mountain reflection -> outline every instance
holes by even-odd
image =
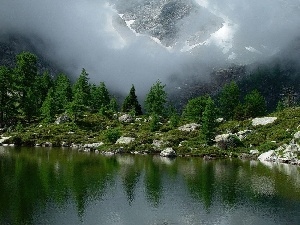
[[[135,207],[144,199],[149,208],[161,208],[166,200],[182,202],[184,193],[189,193],[190,201],[199,204],[208,211],[217,204],[221,204],[231,207],[242,202],[273,204],[280,205],[282,199],[300,202],[300,194],[299,190],[300,182],[299,167],[283,165],[270,166],[255,162],[236,160],[223,160],[205,161],[199,158],[179,158],[171,160],[154,156],[135,155],[113,156],[108,157],[94,154],[84,154],[68,149],[25,148],[17,149],[0,147],[0,204],[0,224],[33,224],[36,213],[45,211],[50,203],[62,209],[68,207],[71,202],[76,207],[78,218],[84,218],[87,208],[91,205],[111,198],[121,188],[128,203],[127,207]],[[117,199],[110,199],[117,205],[122,201]]]

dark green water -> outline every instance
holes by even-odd
[[[205,224],[240,225],[247,224],[264,225],[275,224],[300,225],[300,169],[294,166],[284,165],[265,165],[256,161],[226,160],[205,161],[199,158],[178,158],[171,160],[154,156],[107,156],[79,153],[71,149],[41,148],[16,148],[0,147],[0,224],[101,224],[124,224],[128,225],[143,224],[158,224],[162,225],[173,224]]]

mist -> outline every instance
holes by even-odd
[[[197,44],[186,47],[181,39],[171,48],[156,41],[148,35],[136,33],[127,27],[125,21],[121,19],[117,6],[121,4],[142,4],[143,0],[128,1],[122,0],[36,0],[0,0],[1,4],[0,13],[0,35],[11,34],[18,34],[33,40],[37,38],[43,41],[37,47],[43,55],[58,64],[72,76],[76,78],[84,67],[89,74],[90,81],[96,83],[103,81],[109,86],[120,92],[127,93],[133,83],[138,93],[145,93],[154,82],[159,79],[163,82],[167,82],[170,75],[183,78],[197,74],[201,77],[206,77],[211,66],[235,63],[241,64],[250,63],[271,57],[277,54],[300,35],[300,0],[267,0],[263,1],[255,0],[190,0],[204,11],[206,11],[217,21],[216,28]],[[185,24],[196,24],[201,22],[201,15],[194,14],[183,18],[184,26],[178,27],[180,36],[189,29]]]

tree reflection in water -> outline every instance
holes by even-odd
[[[237,205],[254,204],[274,211],[279,208],[292,210],[300,205],[300,177],[299,167],[284,165],[267,165],[257,162],[234,160],[221,160],[205,161],[199,158],[178,158],[171,160],[154,156],[130,155],[109,157],[95,154],[84,154],[70,149],[30,148],[12,149],[0,147],[0,224],[33,224],[36,216],[40,211],[47,215],[47,207],[50,203],[63,210],[74,204],[79,219],[84,222],[87,208],[94,204],[99,205],[103,201],[116,201],[111,203],[117,207],[122,201],[122,193],[114,193],[121,188],[128,205],[122,205],[124,211],[137,208],[146,210],[153,209],[166,210],[166,213],[172,214],[172,208],[189,208],[185,202],[201,205],[206,211],[207,215],[218,207],[233,207]],[[290,221],[297,221],[298,217],[294,216]],[[287,207],[287,202],[293,202],[292,206]],[[277,211],[278,219],[282,213]],[[146,205],[143,205],[143,197]]]

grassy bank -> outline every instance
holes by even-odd
[[[42,145],[45,143],[50,143],[54,146],[60,146],[63,144],[67,146],[74,144],[81,145],[91,143],[103,143],[98,149],[102,151],[110,151],[121,148],[125,152],[141,152],[156,153],[167,147],[171,147],[180,155],[195,155],[199,156],[208,155],[221,156],[232,155],[234,156],[243,153],[249,153],[250,150],[256,149],[262,152],[277,148],[283,144],[291,141],[294,133],[300,130],[300,107],[295,108],[288,108],[281,111],[273,113],[267,116],[277,117],[277,120],[273,123],[265,125],[253,126],[251,119],[240,121],[226,121],[217,123],[215,135],[230,133],[235,134],[241,131],[247,130],[251,131],[241,140],[238,138],[234,138],[227,143],[220,144],[212,143],[208,145],[202,137],[201,130],[201,126],[193,131],[182,131],[177,128],[184,125],[185,121],[181,121],[175,128],[170,121],[162,120],[159,121],[157,131],[152,131],[152,120],[147,116],[135,117],[133,122],[129,123],[120,122],[117,115],[114,117],[108,118],[99,114],[86,114],[75,123],[71,122],[60,124],[33,123],[27,126],[19,124],[11,130],[4,133],[3,135],[12,137],[4,143],[18,145],[29,146]],[[129,144],[116,144],[117,140],[120,136],[134,138]]]

